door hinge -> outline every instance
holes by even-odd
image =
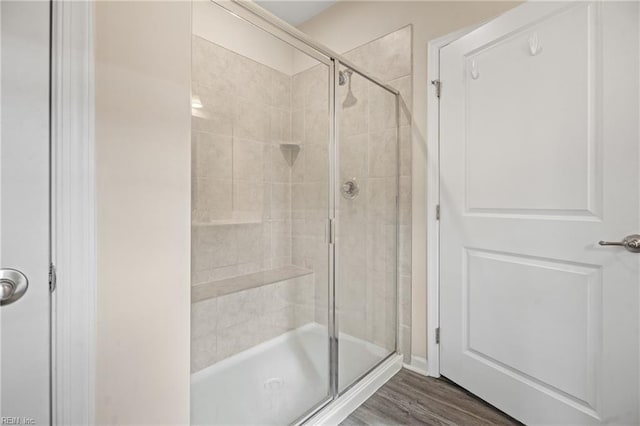
[[[442,88],[441,81],[438,79],[430,81],[432,82],[430,83],[435,86],[437,99],[441,97],[441,86]]]
[[[49,267],[49,284],[50,292],[54,292],[56,289],[57,283],[56,266],[51,263]]]
[[[440,204],[436,205],[436,220],[440,221],[440,205],[438,205]]]
[[[436,344],[440,344],[440,327],[437,327],[435,330],[435,336]]]

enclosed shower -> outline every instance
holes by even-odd
[[[288,424],[302,422],[330,404],[398,351],[398,275],[399,115],[398,92],[290,27],[265,14],[257,6],[231,2],[194,2],[192,48],[192,275],[191,420],[193,424]]]

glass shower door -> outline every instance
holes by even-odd
[[[336,186],[336,213],[337,224],[335,265],[336,277],[336,321],[339,332],[338,357],[339,361],[338,388],[341,393],[396,350],[397,310],[396,260],[397,256],[398,192],[398,149],[397,102],[394,94],[340,63],[336,102],[338,135],[338,166]]]

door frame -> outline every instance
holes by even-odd
[[[439,272],[440,252],[440,225],[438,214],[440,199],[440,165],[439,156],[440,134],[440,117],[439,98],[435,82],[440,80],[440,50],[449,44],[483,25],[488,21],[484,21],[478,24],[461,29],[432,40],[428,43],[427,64],[427,81],[429,85],[429,94],[427,98],[427,136],[426,140],[427,150],[426,179],[427,235],[427,368],[427,375],[433,377],[440,377],[440,348],[437,342],[437,333],[440,326],[439,301],[440,276]]]
[[[95,420],[94,412],[95,394],[95,340],[97,277],[96,272],[96,241],[95,146],[93,132],[94,115],[93,76],[93,3],[50,0],[50,198],[51,256],[54,267],[51,300],[51,381],[50,394],[53,424],[93,424]]]

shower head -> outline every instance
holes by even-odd
[[[345,99],[342,104],[344,108],[352,107],[357,103],[357,99],[354,95],[352,91],[351,85],[352,81],[351,79],[353,72],[351,69],[347,68],[343,71],[339,71],[339,84],[342,86],[348,83],[348,90],[347,95]]]
[[[350,81],[351,76],[354,72],[350,69],[348,68],[343,71],[339,71],[339,85],[341,85],[341,86],[346,84],[348,79]]]

